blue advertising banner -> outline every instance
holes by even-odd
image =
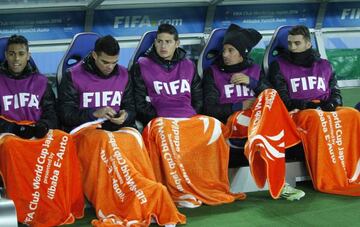
[[[346,2],[338,3],[334,2],[332,3],[328,3],[324,20],[323,25],[323,27],[360,27],[360,2]]]
[[[0,14],[0,36],[10,36],[14,34],[20,34],[24,36],[30,40],[44,40],[63,39],[72,38],[76,33],[83,32],[84,30],[85,13],[80,11],[75,11],[71,12],[57,12],[39,13],[17,14]]]
[[[228,27],[231,23],[235,23],[242,27],[253,28],[260,30],[271,30],[283,25],[295,25],[300,24],[305,25],[311,28],[315,27],[316,17],[319,6],[317,3],[313,3],[305,4],[298,3],[294,4],[269,4],[247,5],[226,5],[217,7],[214,20],[213,28],[224,27]]]
[[[139,36],[147,31],[156,30],[159,24],[166,23],[174,25],[178,30],[179,33],[203,33],[206,13],[206,7],[186,7],[176,8],[157,8],[135,9],[102,10],[95,10],[93,31],[103,35],[110,34],[117,37],[122,36]]]

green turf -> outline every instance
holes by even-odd
[[[354,107],[356,103],[360,102],[360,87],[357,87],[353,88],[343,88],[342,87],[341,92],[343,99],[343,101],[345,106],[349,106]]]
[[[180,209],[180,211],[187,216],[187,227],[204,226],[208,227],[223,226],[295,226],[358,226],[360,222],[360,216],[359,212],[360,204],[360,198],[354,197],[333,195],[317,192],[312,188],[311,181],[299,183],[298,188],[306,191],[306,196],[299,201],[288,201],[283,199],[273,200],[267,191],[248,193],[247,198],[243,201],[237,201],[233,203],[217,206],[203,206],[199,208],[191,209]],[[95,216],[92,209],[87,209],[85,219],[77,220],[75,224],[68,226],[89,226],[91,221]]]

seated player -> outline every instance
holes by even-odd
[[[59,91],[60,117],[65,127],[69,129],[79,126],[73,134],[81,165],[84,192],[87,198],[95,208],[98,219],[93,221],[93,225],[98,226],[115,224],[126,225],[132,223],[136,223],[140,225],[149,225],[152,217],[161,225],[181,223],[185,223],[185,217],[178,212],[166,188],[161,184],[156,182],[153,170],[141,136],[136,129],[127,126],[134,125],[135,109],[132,84],[125,67],[118,65],[120,48],[118,43],[112,36],[108,35],[100,38],[96,41],[94,49],[85,59],[69,69],[64,76],[60,84]],[[94,124],[84,124],[95,120]]]
[[[156,38],[153,45],[146,54],[146,56],[140,58],[134,67],[133,73],[135,92],[136,110],[140,121],[147,126],[143,132],[143,137],[148,149],[157,180],[167,186],[173,199],[179,206],[196,207],[203,203],[213,205],[232,202],[237,198],[244,198],[244,194],[234,195],[229,192],[228,169],[229,148],[222,133],[223,128],[220,122],[214,118],[196,114],[201,111],[202,103],[202,90],[201,81],[196,72],[194,63],[185,57],[186,53],[183,49],[179,47],[180,43],[177,30],[174,26],[167,24],[161,24],[158,28]]]
[[[80,169],[73,141],[68,134],[56,129],[57,125],[57,117],[55,109],[55,96],[46,76],[40,74],[36,67],[29,62],[30,56],[28,42],[25,37],[18,35],[13,35],[8,40],[5,51],[6,60],[0,65],[0,95],[1,99],[0,106],[0,172],[5,184],[7,196],[14,201],[17,213],[18,221],[27,225],[36,226],[55,226],[73,223],[75,219],[83,216],[84,200],[80,180]]]
[[[280,55],[278,59],[270,65],[269,72],[270,81],[278,92],[282,100],[289,111],[297,112],[293,117],[295,124],[299,131],[305,152],[306,159],[313,182],[315,188],[323,192],[358,196],[360,193],[359,179],[360,157],[359,143],[360,123],[360,113],[352,108],[342,107],[342,99],[340,91],[337,85],[335,74],[332,69],[330,62],[324,59],[320,58],[318,53],[312,49],[310,33],[306,26],[299,25],[294,27],[289,31],[288,38],[288,50],[280,50]]]

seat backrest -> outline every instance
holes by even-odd
[[[6,47],[9,37],[0,37],[0,62],[1,62],[5,61],[5,51]],[[31,66],[36,67],[36,65],[32,57],[30,55],[30,61],[29,59]]]
[[[96,40],[101,37],[100,36],[99,34],[91,32],[83,32],[75,35],[72,40],[59,65],[57,71],[57,84],[59,85],[61,81],[61,79],[67,69],[72,66],[79,62],[85,57],[90,53],[88,52],[93,51]]]
[[[131,72],[133,66],[138,60],[141,56],[145,56],[144,55],[148,49],[152,46],[156,38],[157,31],[149,31],[145,33],[144,33],[141,38],[131,58],[129,62],[128,68]]]
[[[3,62],[5,59],[5,50],[7,42],[7,41],[9,37],[1,37],[0,40],[0,62]]]
[[[360,102],[355,105],[355,110],[356,108],[359,112],[360,111]]]
[[[209,67],[213,62],[219,54],[223,48],[223,44],[222,44],[225,33],[227,29],[225,28],[217,28],[212,31],[200,55],[199,60],[197,66],[198,75],[202,78],[203,76],[203,71]]]
[[[270,64],[277,58],[277,50],[280,48],[288,49],[288,43],[287,36],[288,38],[288,33],[293,26],[286,25],[284,26],[278,27],[275,31],[271,39],[269,44],[266,49],[265,52],[263,60],[263,66],[265,74],[266,75],[268,75],[268,72]]]

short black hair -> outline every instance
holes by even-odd
[[[21,35],[14,35],[10,36],[7,42],[6,49],[7,52],[9,46],[13,44],[23,44],[27,47],[26,48],[28,52],[29,50],[28,40],[23,36]]]
[[[303,36],[307,41],[311,41],[310,31],[309,31],[308,27],[307,27],[303,25],[298,25],[294,26],[289,32],[289,35],[303,35]]]
[[[96,43],[95,41],[95,46],[94,51],[99,55],[103,52],[108,55],[111,56],[119,55],[120,49],[120,47],[116,39],[110,35],[106,35],[97,39]]]
[[[174,35],[174,39],[176,42],[179,38],[178,32],[176,28],[172,25],[168,24],[161,24],[158,26],[157,35],[161,33],[167,33],[171,35]]]

